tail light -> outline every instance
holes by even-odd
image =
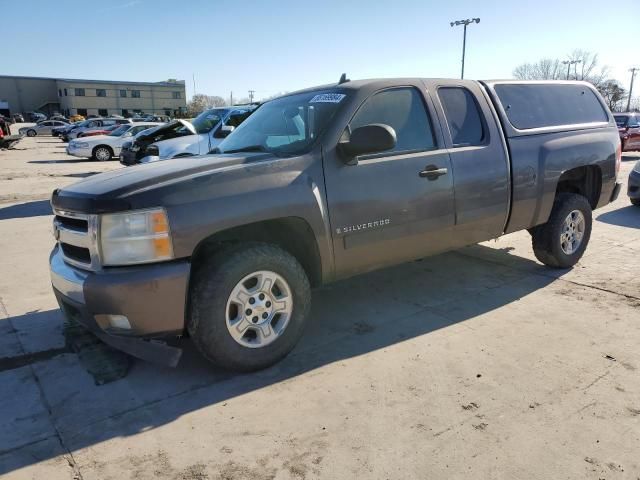
[[[616,150],[616,154],[615,169],[616,179],[617,179],[621,164],[622,154],[622,146],[620,141],[619,140],[617,146]]]

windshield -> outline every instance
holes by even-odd
[[[215,110],[209,110],[205,111],[192,120],[192,123],[195,129],[198,134],[207,133],[211,131],[220,121],[225,111],[217,109]]]
[[[119,137],[125,133],[131,128],[130,125],[121,125],[109,133],[109,136]]]
[[[614,116],[616,123],[618,127],[625,127],[628,122],[629,118],[628,116]]]
[[[232,153],[238,151],[264,151],[273,153],[277,155],[290,155],[304,153],[309,150],[314,142],[323,132],[346,96],[340,92],[314,92],[291,95],[270,101],[261,106],[226,139],[217,147],[221,153]]]

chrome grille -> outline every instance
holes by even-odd
[[[98,224],[98,216],[65,211],[54,209],[55,216],[53,223],[54,233],[64,257],[64,261],[69,264],[83,269],[95,271],[100,269],[101,265],[97,242]]]

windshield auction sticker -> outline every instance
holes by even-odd
[[[345,94],[331,93],[325,94],[319,94],[313,97],[308,103],[338,103],[346,96]]]

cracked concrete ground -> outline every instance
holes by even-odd
[[[490,242],[336,283],[315,291],[311,322],[300,345],[280,365],[253,375],[233,375],[215,370],[200,359],[186,339],[184,361],[174,370],[136,361],[126,378],[98,387],[75,355],[65,350],[61,318],[50,290],[47,261],[52,242],[47,197],[51,190],[87,173],[120,167],[115,161],[105,164],[72,161],[52,139],[26,139],[16,151],[0,151],[0,410],[0,477],[15,479],[270,479],[355,478],[636,479],[640,477],[640,209],[631,207],[624,194],[613,204],[594,213],[594,231],[584,259],[571,271],[548,270],[534,260],[526,231]],[[626,154],[620,178],[624,181],[638,156]]]

